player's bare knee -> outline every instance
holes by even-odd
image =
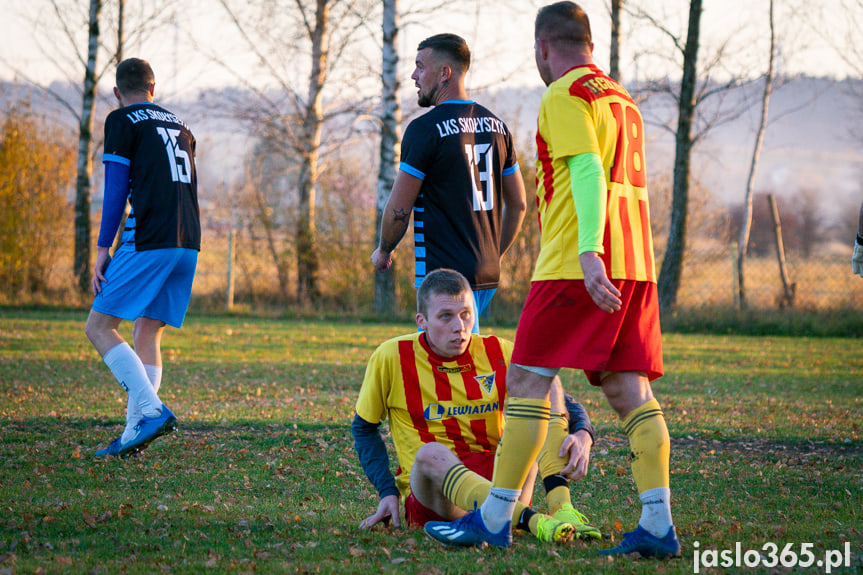
[[[449,448],[437,442],[433,442],[423,445],[417,452],[414,464],[414,469],[423,475],[428,476],[441,475],[446,472],[449,468],[458,463],[458,459]]]

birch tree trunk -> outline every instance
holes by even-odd
[[[690,0],[690,7],[687,38],[684,52],[683,73],[678,104],[678,123],[675,139],[676,143],[673,176],[672,210],[668,240],[658,282],[658,295],[660,308],[666,310],[673,308],[676,304],[683,269],[687,230],[691,151],[693,146],[692,128],[696,104],[697,59],[700,33],[700,21],[702,10],[702,0]]]
[[[85,71],[82,99],[82,111],[79,123],[79,130],[74,227],[74,249],[73,266],[78,288],[81,292],[88,292],[91,284],[91,223],[90,219],[92,159],[90,154],[92,141],[97,83],[96,65],[99,43],[99,18],[102,7],[102,0],[90,0],[87,61]]]
[[[761,113],[746,186],[743,215],[738,242],[737,266],[738,292],[738,303],[741,309],[747,308],[744,269],[744,262],[750,236],[753,212],[753,192],[755,175],[759,159],[767,123],[769,102],[772,94],[775,73],[774,66],[776,47],[774,16],[774,1],[770,0],[769,8],[770,50],[764,88],[761,101]]]
[[[329,20],[330,0],[316,0],[314,28],[309,31],[312,44],[312,67],[309,78],[308,98],[303,120],[302,161],[299,178],[299,210],[296,234],[297,264],[298,274],[297,297],[299,304],[307,304],[316,300],[319,294],[317,282],[319,265],[317,250],[315,218],[316,189],[319,173],[318,163],[320,150],[323,119],[322,100],[326,74],[329,45]]]
[[[398,0],[383,0],[382,96],[382,106],[380,152],[379,168],[377,182],[375,238],[375,246],[379,244],[383,211],[394,182],[400,151],[401,122],[402,118],[399,96],[400,84],[398,73],[399,56],[398,51],[399,15]],[[374,311],[379,314],[392,315],[396,308],[396,274],[394,265],[385,273],[374,273]]]

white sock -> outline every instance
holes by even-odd
[[[514,511],[516,503],[521,493],[521,490],[515,490],[491,487],[489,495],[480,507],[481,516],[488,530],[492,533],[500,533],[507,521],[511,521],[512,515]]]
[[[668,532],[669,528],[673,525],[672,521],[670,505],[670,488],[666,487],[659,487],[642,492],[639,496],[642,502],[642,514],[639,521],[639,525],[653,535],[659,538],[664,537]]]
[[[152,386],[143,364],[140,359],[125,341],[109,350],[102,359],[114,376],[140,408],[143,416],[148,417],[158,417],[161,413],[162,404]]]
[[[131,394],[129,394],[127,404],[126,426],[121,438],[121,442],[127,442],[134,436],[134,427],[143,416],[142,412],[138,404],[134,400]],[[149,381],[155,392],[159,391],[162,373],[162,367],[146,364],[144,364],[144,368],[148,377]]]
[[[151,385],[156,393],[158,393],[161,384],[162,372],[162,367],[153,365],[144,364],[144,367]]]

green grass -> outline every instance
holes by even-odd
[[[349,422],[368,356],[380,341],[412,329],[410,325],[190,316],[183,331],[168,330],[163,341],[165,369],[161,397],[179,415],[180,431],[156,442],[137,459],[98,461],[91,453],[117,436],[124,418],[125,396],[82,334],[85,312],[5,309],[0,314],[0,574],[11,573],[531,573],[692,573],[694,549],[760,549],[766,544],[813,543],[816,559],[850,541],[853,566],[841,572],[863,572],[863,444],[859,427],[863,410],[863,351],[859,339],[672,334],[664,337],[666,375],[653,386],[664,408],[672,437],[673,514],[683,546],[683,559],[667,562],[599,559],[594,553],[633,528],[638,516],[637,495],[628,470],[626,441],[603,397],[576,372],[565,372],[563,385],[585,404],[600,432],[588,477],[572,487],[575,503],[606,535],[602,542],[549,547],[518,533],[512,550],[446,550],[416,531],[358,531],[357,526],[378,502],[353,453]],[[742,568],[735,572],[773,572],[766,568]],[[494,330],[512,338],[512,328]]]

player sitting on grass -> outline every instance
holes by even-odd
[[[495,456],[503,424],[503,401],[506,396],[505,382],[512,344],[493,335],[481,336],[471,333],[474,320],[472,291],[465,277],[452,269],[439,269],[427,275],[419,288],[416,321],[421,331],[386,341],[372,354],[358,399],[352,429],[360,464],[381,498],[376,512],[361,522],[361,529],[392,519],[395,526],[400,526],[400,499],[404,499],[405,519],[411,526],[421,526],[430,521],[458,519],[488,495]],[[536,473],[529,476],[511,523],[546,542],[565,542],[571,537],[600,538],[600,533],[571,505],[569,481],[586,475],[594,432],[585,409],[573,401],[565,402],[559,380],[553,393],[554,431],[537,459],[551,516],[538,513],[528,507]],[[378,427],[387,416],[399,466],[395,479],[390,471],[387,450]]]

